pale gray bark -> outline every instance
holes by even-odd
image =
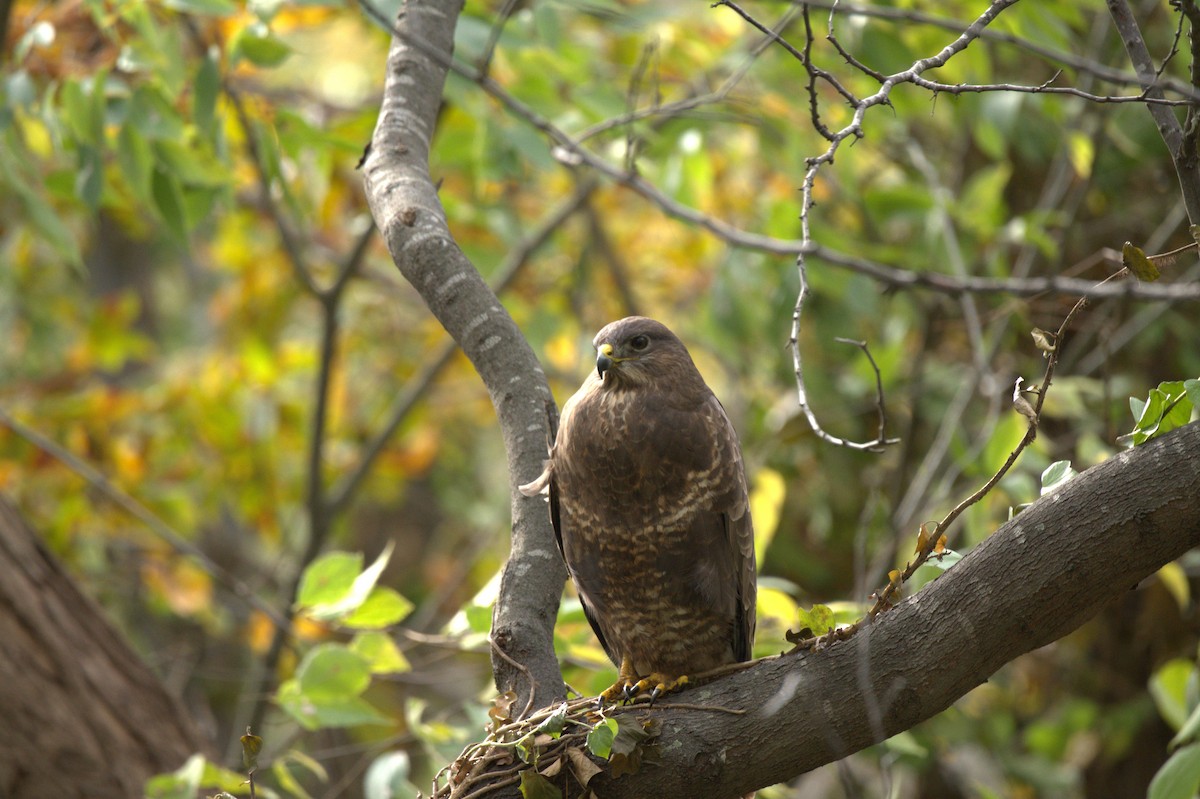
[[[553,627],[566,573],[555,544],[544,499],[522,497],[516,487],[540,475],[547,452],[548,413],[555,409],[548,384],[536,357],[509,315],[455,242],[428,171],[428,157],[461,1],[410,0],[405,5],[388,57],[385,93],[377,126],[363,166],[366,190],[374,218],[399,269],[472,362],[488,390],[497,413],[506,448],[512,500],[512,546],[494,613],[492,636],[496,646],[527,671],[536,688],[534,706],[542,706],[565,696],[561,675],[552,647]],[[494,654],[493,667],[499,690],[516,690],[521,708],[529,694],[529,676],[504,658]]]

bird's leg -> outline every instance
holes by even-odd
[[[651,705],[663,694],[681,690],[689,681],[687,674],[674,677],[659,672],[655,672],[637,682],[633,687],[632,694],[636,695],[649,689],[650,703]]]
[[[623,657],[619,669],[619,677],[616,683],[603,691],[598,698],[598,704],[602,706],[608,703],[613,703],[619,700],[626,702],[630,701],[637,693],[636,687],[639,683],[639,677],[633,666],[632,660],[628,657]]]

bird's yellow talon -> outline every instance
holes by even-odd
[[[620,702],[626,704],[635,700],[639,695],[648,694],[651,706],[661,696],[681,689],[688,684],[689,678],[685,675],[674,677],[656,672],[640,679],[622,663],[621,676],[616,683],[603,691],[598,698],[599,705]]]

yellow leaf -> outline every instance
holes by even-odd
[[[567,334],[558,334],[545,344],[545,355],[551,366],[558,370],[573,374],[577,372],[581,366],[580,359],[575,337]]]
[[[251,733],[251,728],[247,726],[245,735],[241,736],[240,740],[243,751],[243,764],[249,771],[253,771],[257,768],[258,762],[258,756],[262,748],[263,742],[262,738]]]
[[[917,542],[914,550],[914,554],[922,552],[928,544],[929,538],[925,525],[922,525],[919,531]]]
[[[1124,266],[1130,270],[1140,281],[1147,282],[1156,281],[1160,275],[1159,269],[1146,255],[1143,250],[1126,241],[1122,249],[1122,259]]]
[[[1087,179],[1091,175],[1095,152],[1093,141],[1089,135],[1081,131],[1076,131],[1068,135],[1068,154],[1073,169],[1080,178]]]
[[[271,619],[264,613],[260,611],[253,611],[247,621],[242,634],[252,652],[261,654],[267,650],[273,637],[275,626]]]
[[[142,568],[143,579],[148,588],[162,599],[172,611],[180,615],[193,615],[210,608],[212,593],[212,578],[203,570],[186,560],[178,560],[171,562],[160,559],[150,559],[145,562]]]
[[[329,636],[330,632],[329,627],[324,623],[317,621],[306,615],[300,614],[293,620],[293,630],[297,638],[302,640],[311,641],[322,640]]]
[[[1186,610],[1190,600],[1190,592],[1188,579],[1182,567],[1178,561],[1172,561],[1161,568],[1157,573],[1158,578],[1177,603],[1181,610]]]
[[[786,496],[786,487],[784,479],[780,473],[774,470],[765,468],[760,470],[755,477],[749,500],[755,531],[755,551],[757,562],[761,564],[766,551],[778,527],[783,503]]]
[[[798,606],[794,599],[785,592],[773,588],[763,587],[758,590],[757,607],[757,616],[763,622],[773,622],[781,627],[791,624],[797,613]]]
[[[139,447],[127,437],[120,437],[113,442],[113,459],[117,474],[123,482],[130,484],[138,482],[145,476],[145,460]]]

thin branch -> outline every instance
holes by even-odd
[[[496,644],[489,634],[488,642],[493,653],[523,674],[532,686],[528,694],[528,698],[522,712],[516,717],[518,721],[525,718],[529,715],[535,697],[537,693],[537,683],[529,669],[523,664],[515,660]]]
[[[477,68],[480,75],[485,76],[489,74],[494,56],[505,26],[519,5],[522,0],[505,0],[489,33],[489,37],[485,45],[483,53],[477,63]]]
[[[1192,147],[1184,146],[1193,141],[1194,131],[1188,131],[1185,138],[1185,130],[1169,107],[1153,104],[1148,106],[1148,110],[1155,123],[1173,161],[1191,224],[1200,224],[1200,177],[1197,173],[1197,155]],[[1145,86],[1148,98],[1163,98],[1163,90],[1155,83],[1157,77],[1154,65],[1136,20],[1126,0],[1107,0],[1107,6],[1132,65]],[[1194,118],[1189,113],[1189,121]]]
[[[1149,83],[1142,76],[1108,66],[1071,52],[1057,50],[1007,32],[986,29],[980,32],[979,38],[986,41],[1007,44],[1038,56],[1057,66],[1064,66],[1078,73],[1092,76],[1102,81],[1123,86],[1136,86],[1144,90],[1151,86],[1176,93],[1183,99],[1200,100],[1200,92],[1175,78],[1159,76]],[[828,10],[834,15],[859,16],[907,24],[927,25],[960,34],[966,29],[960,20],[937,16],[913,9],[844,2],[840,0],[810,0],[807,4],[813,8]]]
[[[945,94],[958,95],[968,93],[1004,92],[1015,93],[1042,94],[1058,94],[1076,97],[1098,104],[1119,104],[1132,103],[1150,106],[1183,107],[1192,107],[1195,101],[1185,99],[1173,100],[1162,97],[1147,96],[1148,90],[1136,95],[1099,95],[1072,87],[1056,87],[1051,85],[1062,75],[1060,71],[1041,84],[1035,85],[1004,83],[976,84],[946,84],[918,77],[910,81],[915,85],[937,94]]]
[[[899,438],[885,439],[887,419],[885,400],[881,372],[870,350],[867,342],[839,337],[835,341],[854,346],[860,349],[869,362],[875,376],[876,392],[876,403],[878,422],[876,441],[884,444],[899,443]]]
[[[820,423],[809,401],[803,369],[803,363],[799,343],[803,307],[810,293],[806,265],[801,257],[797,263],[800,282],[799,294],[793,310],[792,334],[788,342],[792,355],[798,407],[808,422],[810,427],[819,438],[830,444],[860,451],[881,452],[886,446],[898,443],[898,439],[884,437],[884,431],[881,427],[875,439],[863,442],[854,441],[836,436],[826,431]],[[877,401],[881,414],[883,406],[883,399],[881,394]]]

